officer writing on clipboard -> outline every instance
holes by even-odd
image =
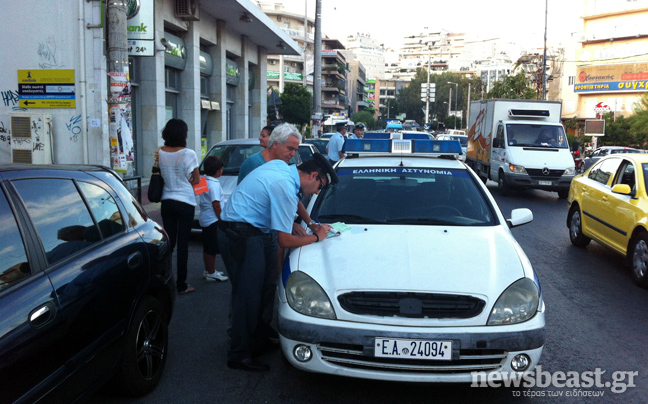
[[[290,166],[281,160],[272,160],[255,169],[237,186],[223,210],[217,234],[218,242],[224,262],[232,284],[232,292],[230,304],[231,328],[231,339],[227,365],[231,368],[252,371],[268,370],[269,366],[253,358],[253,353],[266,343],[270,331],[262,320],[263,306],[263,293],[277,276],[277,250],[275,245],[269,241],[272,237],[272,230],[276,230],[279,246],[286,248],[299,247],[323,240],[331,229],[329,225],[311,225],[312,235],[292,235],[293,223],[299,200],[297,195],[300,189],[307,195],[318,194],[322,188],[337,181],[337,176],[327,159],[320,154],[315,154],[314,159],[303,163],[298,167]]]

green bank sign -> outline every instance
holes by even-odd
[[[126,0],[127,14],[127,38],[130,40],[154,40],[154,0]]]

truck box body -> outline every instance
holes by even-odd
[[[504,195],[514,189],[540,189],[558,192],[560,198],[566,198],[575,170],[566,135],[560,121],[562,104],[557,101],[515,100],[509,99],[491,99],[471,102],[466,163],[485,181],[490,179],[498,183],[498,191]]]

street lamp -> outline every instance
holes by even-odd
[[[448,84],[452,84],[456,86],[455,97],[455,112],[454,117],[455,115],[454,129],[458,129],[456,127],[456,120],[457,108],[458,90],[458,83],[451,82],[447,82]],[[450,104],[451,102],[451,92],[450,94]]]

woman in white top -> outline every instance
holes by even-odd
[[[177,274],[176,281],[178,293],[182,295],[195,291],[194,287],[186,283],[188,258],[188,248],[196,203],[195,194],[192,184],[198,184],[200,180],[197,155],[193,150],[186,148],[186,142],[188,131],[188,125],[181,119],[170,119],[161,133],[165,143],[159,152],[159,167],[164,181],[164,185],[161,203],[161,214],[164,227],[170,239],[172,252],[177,242]]]

